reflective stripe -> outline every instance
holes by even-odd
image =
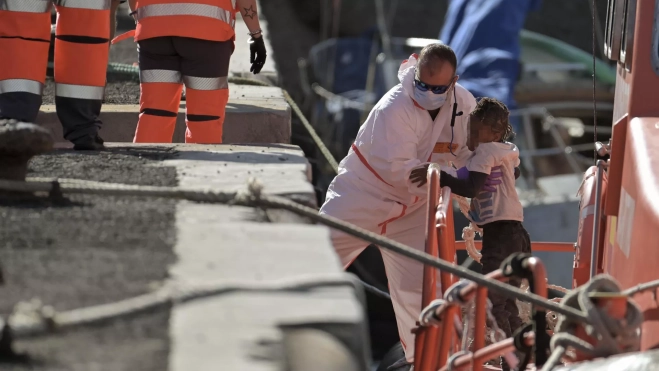
[[[179,3],[174,3],[170,4],[155,4],[142,7],[137,9],[137,19],[138,21],[148,17],[167,16],[188,15],[213,18],[231,25],[233,19],[232,12],[216,6],[201,4]]]
[[[583,219],[590,215],[593,215],[595,211],[595,205],[589,205],[585,207],[584,207],[581,212],[580,214],[580,218]]]
[[[231,0],[232,8],[232,9],[236,9],[236,0]]]
[[[68,8],[88,9],[93,10],[109,10],[111,6],[111,0],[54,0],[56,5]]]
[[[0,0],[0,10],[7,11],[23,12],[36,13],[44,13],[49,11],[51,6],[51,0]]]
[[[197,90],[211,91],[213,90],[228,89],[228,81],[227,77],[209,78],[196,77],[188,76],[183,76],[183,80],[186,88]]]
[[[92,86],[76,85],[57,83],[56,86],[56,96],[60,97],[81,99],[92,100],[102,100],[104,97],[104,92],[105,88],[103,87]]]
[[[182,76],[180,72],[171,70],[162,70],[155,69],[151,70],[140,70],[140,83],[182,83]]]
[[[393,187],[393,186],[385,181],[370,165],[366,159],[356,145],[353,143],[351,146],[354,152],[365,167],[378,179],[391,187]]]
[[[16,92],[25,92],[34,94],[38,95],[42,95],[43,91],[43,84],[37,81],[24,79],[9,79],[5,80],[0,80],[0,94]]]

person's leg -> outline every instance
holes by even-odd
[[[360,227],[376,233],[378,232],[377,222],[377,210],[382,207],[382,202],[367,194],[351,181],[337,176],[331,183],[328,189],[326,200],[319,210],[319,214],[334,217],[343,221],[354,224]],[[340,260],[341,266],[345,269],[355,260],[368,245],[368,242],[362,240],[330,227],[330,236],[334,248]],[[364,202],[363,204],[358,203],[357,200]],[[370,214],[369,210],[375,211]]]
[[[5,9],[0,11],[0,34],[6,37],[0,37],[0,50],[3,54],[0,58],[0,118],[14,119],[27,122],[34,122],[36,118],[42,103],[42,94],[46,76],[50,38],[50,3],[45,1],[10,0],[5,2]]]
[[[389,283],[389,288],[396,317],[401,342],[405,351],[405,356],[408,362],[413,362],[414,358],[415,335],[411,332],[415,327],[421,310],[423,273],[423,264],[385,249],[381,249]],[[396,241],[421,251],[425,251],[425,231],[426,209],[425,205],[414,205],[408,208],[404,216],[386,225],[386,236]],[[438,279],[438,289],[440,284]]]
[[[502,262],[507,256],[506,252],[507,238],[507,230],[502,223],[495,222],[483,227],[484,232],[481,253],[482,274],[486,275],[500,268]],[[492,313],[499,327],[507,336],[511,335],[510,325],[508,320],[509,314],[506,310],[506,297],[489,289],[488,296],[492,304]]]
[[[172,37],[159,37],[150,39],[141,40],[138,44],[138,53],[140,73],[140,113],[134,139],[134,143],[172,143],[180,101],[182,86],[182,79],[180,63],[180,58],[173,47]]]
[[[531,253],[531,249],[530,238],[527,231],[523,227],[521,223],[512,227],[510,241],[509,245],[511,249],[518,248],[518,252]],[[506,302],[506,311],[510,312],[509,318],[509,322],[512,334],[519,328],[522,327],[523,323],[519,315],[519,311],[515,299],[508,298]],[[521,286],[521,280],[512,280],[508,283],[518,288]]]
[[[228,83],[228,74],[230,57],[233,50],[233,41],[220,42],[189,38],[175,37],[174,42],[177,52],[183,57],[181,65],[186,92],[186,121],[187,127],[185,139],[186,143],[198,143],[217,144],[222,143],[223,125],[229,96]]]
[[[55,99],[57,114],[61,122],[65,138],[74,144],[76,149],[98,149],[103,147],[97,137],[102,124],[99,118],[104,96],[109,50],[110,24],[109,25],[110,2],[92,2],[85,4],[78,2],[71,3],[61,2],[62,5],[56,5],[58,15],[57,19],[54,62],[56,89]]]
[[[501,221],[488,224],[483,227],[483,238],[481,263],[483,264],[483,274],[489,273],[499,268],[504,260],[513,253],[523,252],[525,248],[523,241],[519,238],[520,234],[518,233],[521,223],[508,221]],[[488,297],[492,304],[492,314],[496,321],[499,328],[505,333],[506,337],[511,337],[513,333],[521,324],[521,322],[515,300],[495,292],[489,290]],[[521,282],[517,279],[512,279],[507,283],[519,288]],[[509,370],[510,368],[502,357],[500,360],[502,369]],[[513,330],[512,325],[516,326]]]

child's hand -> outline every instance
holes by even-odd
[[[430,164],[427,164],[413,170],[412,170],[409,178],[413,184],[418,182],[419,183],[418,187],[421,187],[427,183],[427,176],[429,165]]]
[[[496,188],[495,186],[502,183],[501,177],[502,177],[501,166],[497,166],[492,168],[490,173],[486,180],[483,190],[490,192],[496,192]]]

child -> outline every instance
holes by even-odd
[[[441,187],[448,186],[454,194],[472,199],[469,216],[483,231],[483,237],[481,255],[482,273],[487,274],[499,268],[503,260],[513,253],[523,252],[530,253],[531,249],[529,235],[522,225],[523,217],[523,209],[516,192],[514,169],[520,163],[518,149],[514,144],[506,141],[512,133],[512,128],[509,122],[509,111],[503,103],[493,98],[482,98],[469,118],[469,132],[467,144],[472,153],[465,168],[457,171],[458,179],[443,171],[440,176]],[[493,306],[492,313],[499,327],[509,337],[522,325],[515,299],[506,297],[498,293],[490,291],[489,296]],[[492,168],[501,165],[501,183],[497,188],[497,192],[490,192],[482,188]],[[521,282],[515,278],[508,283],[519,288]],[[502,369],[508,369],[507,365],[502,364]]]

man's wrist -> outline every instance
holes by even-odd
[[[252,32],[250,32],[247,34],[253,38],[258,38],[262,36],[262,30],[260,29],[258,29]]]

